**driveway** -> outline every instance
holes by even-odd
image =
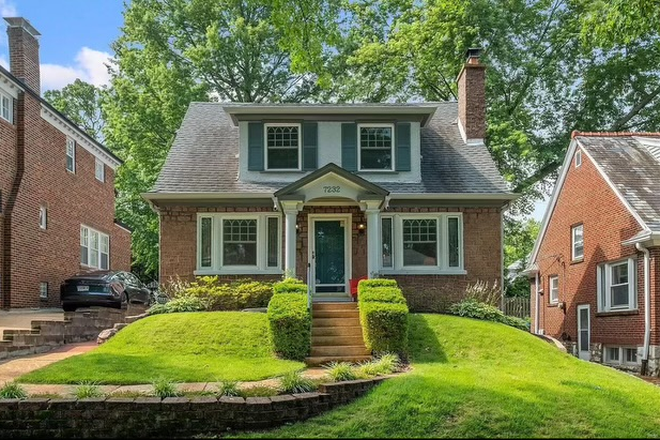
[[[32,309],[22,310],[18,309],[9,311],[0,311],[0,339],[2,339],[2,331],[5,329],[31,329],[31,321],[36,320],[64,320],[64,314],[62,309],[52,308],[50,309]]]

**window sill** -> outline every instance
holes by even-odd
[[[638,315],[639,313],[639,309],[627,309],[625,310],[602,311],[596,313],[595,316],[598,317],[617,316]]]
[[[463,270],[449,270],[427,269],[401,269],[393,270],[381,269],[379,273],[382,275],[467,275],[467,271]]]
[[[362,169],[357,171],[358,174],[366,174],[370,173],[385,174],[395,174],[399,172],[395,170],[375,170],[377,169],[371,170],[366,170]]]
[[[555,307],[555,308],[559,306],[559,302],[550,302],[552,303],[548,303],[548,307]]]
[[[572,260],[570,263],[570,265],[579,264],[584,262],[584,258],[580,258],[578,259]]]
[[[196,276],[202,276],[225,275],[282,275],[284,271],[277,269],[261,269],[257,268],[251,269],[242,268],[240,269],[231,270],[223,269],[219,270],[209,269],[204,269],[196,270],[192,273]]]
[[[307,172],[300,169],[281,169],[271,170],[265,169],[260,172],[265,173],[280,173],[278,174],[287,173],[300,173]]]

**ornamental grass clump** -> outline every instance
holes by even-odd
[[[356,374],[356,370],[353,365],[347,362],[331,362],[326,368],[328,377],[332,380],[336,382],[347,381],[358,379],[358,375]]]
[[[318,385],[312,380],[303,376],[300,371],[286,373],[280,380],[280,391],[285,394],[294,394],[310,392],[315,390]]]
[[[74,394],[78,399],[93,398],[99,398],[104,396],[104,394],[96,383],[92,382],[84,382],[79,385],[75,388]]]
[[[0,399],[27,399],[28,395],[27,391],[20,385],[14,382],[9,382],[0,388]]]
[[[153,394],[158,397],[162,398],[173,397],[177,397],[181,395],[177,388],[176,383],[164,378],[158,378],[152,382],[153,390]]]

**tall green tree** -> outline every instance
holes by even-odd
[[[534,244],[540,230],[540,222],[533,219],[523,221],[511,219],[505,222],[504,239],[504,266],[505,274],[508,274],[510,266],[514,276],[505,276],[505,291],[507,296],[528,296],[530,292],[528,279],[524,276],[516,277],[518,273],[527,267]]]
[[[108,122],[105,131],[107,142],[126,162],[118,177],[118,216],[133,229],[133,256],[138,269],[151,276],[156,276],[158,251],[158,219],[141,196],[153,186],[188,106],[193,101],[283,102],[310,99],[319,89],[319,85],[328,81],[327,73],[322,67],[333,42],[338,36],[338,3],[334,1],[308,0],[134,0],[126,6],[121,35],[113,45],[116,60],[112,68],[111,90],[103,108]]]
[[[66,86],[60,90],[49,90],[44,93],[44,98],[76,124],[97,140],[103,142],[103,135],[104,119],[101,108],[101,102],[103,98],[104,91],[100,88],[76,78],[74,82]]]

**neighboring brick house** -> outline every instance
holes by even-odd
[[[297,275],[310,285],[315,300],[347,300],[351,279],[377,275],[397,278],[413,310],[440,311],[468,284],[481,280],[502,285],[502,212],[515,196],[509,191],[483,142],[485,134],[485,66],[479,62],[478,51],[471,51],[458,80],[460,102],[403,104],[285,104],[191,103],[153,191],[143,195],[160,214],[160,281],[166,282],[176,277],[191,279],[196,275],[216,274],[225,279],[244,277],[275,279],[286,273]]]
[[[532,332],[559,338],[572,353],[585,359],[658,376],[660,368],[660,134],[637,133],[574,133],[526,272],[531,276],[532,315]]]
[[[5,18],[8,25],[11,73],[0,66],[0,304],[3,308],[60,306],[59,285],[67,277],[78,272],[95,268],[130,269],[130,232],[114,221],[114,175],[121,161],[101,144],[93,139],[40,97],[39,32],[24,18]]]

